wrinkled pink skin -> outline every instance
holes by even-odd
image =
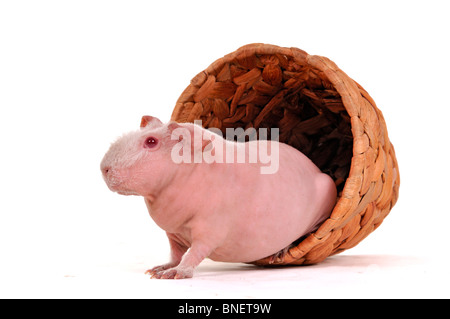
[[[168,263],[146,271],[154,278],[189,278],[202,260],[207,257],[215,261],[232,262],[251,262],[271,255],[280,251],[302,236],[314,230],[321,221],[328,217],[336,201],[336,188],[330,177],[324,174],[301,152],[283,143],[279,143],[279,170],[274,174],[260,174],[260,163],[184,163],[176,164],[171,159],[171,148],[180,141],[170,139],[173,128],[182,126],[192,130],[195,124],[162,124],[158,119],[148,116],[143,118],[140,131],[129,133],[116,141],[104,157],[101,167],[105,181],[110,189],[120,194],[143,196],[151,217],[167,233],[171,250],[171,258]],[[145,141],[150,135],[160,140],[155,148],[145,147]],[[214,138],[215,143],[224,143],[224,138]]]

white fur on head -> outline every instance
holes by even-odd
[[[120,169],[131,167],[147,153],[142,150],[143,140],[148,133],[153,130],[163,126],[162,122],[158,118],[146,115],[141,118],[140,130],[127,133],[118,138],[115,142],[111,144],[110,148],[103,158],[101,165],[102,168],[106,167]]]
[[[144,152],[141,151],[140,143],[142,132],[140,131],[135,131],[124,134],[120,137],[113,143],[111,145],[108,151],[105,155],[102,162],[101,167],[121,168],[126,168],[131,166],[137,161],[142,158]]]
[[[167,134],[168,128],[163,126],[156,128],[152,126],[148,126],[140,130],[127,133],[118,138],[115,142],[111,144],[110,148],[105,155],[101,165],[103,167],[108,167],[121,169],[124,168],[128,168],[134,165],[138,161],[148,154],[143,148],[143,144],[146,137],[153,131],[157,136],[163,136]]]

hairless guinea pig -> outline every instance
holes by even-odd
[[[219,134],[195,124],[170,122],[166,124],[151,116],[143,116],[141,123],[141,129],[124,135],[112,144],[102,161],[101,168],[105,182],[111,190],[123,195],[143,195],[150,215],[159,227],[166,231],[170,243],[171,257],[170,262],[145,271],[155,278],[191,278],[195,268],[206,256],[215,261],[232,262],[251,262],[286,250],[289,245],[304,235],[315,230],[320,223],[329,216],[336,200],[336,188],[331,178],[322,172],[302,153],[288,145],[270,140],[255,140],[248,142],[235,142],[225,139]]]

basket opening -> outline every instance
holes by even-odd
[[[188,103],[192,104],[184,116],[178,113],[178,121],[191,121],[200,118],[206,128],[215,127],[225,132],[226,128],[279,128],[279,140],[296,148],[307,156],[325,173],[330,175],[334,180],[340,193],[349,174],[352,156],[353,142],[350,119],[339,94],[324,74],[306,63],[292,57],[281,54],[254,54],[247,56],[238,56],[213,67],[215,72],[201,73],[193,79],[192,84],[199,88]]]

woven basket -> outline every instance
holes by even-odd
[[[298,239],[285,254],[278,254],[253,262],[259,265],[313,264],[322,261],[327,257],[355,246],[379,226],[397,201],[400,179],[394,149],[388,138],[387,128],[382,114],[366,91],[327,58],[308,54],[298,48],[286,48],[264,44],[249,44],[216,61],[192,79],[190,84],[180,96],[172,113],[172,120],[180,122],[191,122],[200,119],[205,128],[215,127],[225,132],[225,128],[279,128],[279,140],[296,148],[305,154],[325,173],[329,174],[334,180],[338,189],[337,202],[329,218],[323,222],[315,232]]]

